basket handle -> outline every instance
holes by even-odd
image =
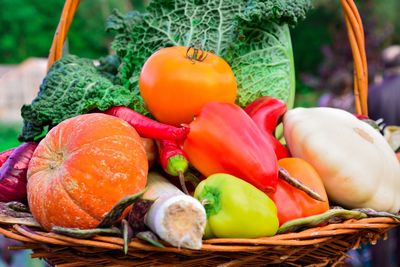
[[[354,85],[355,109],[357,114],[368,115],[367,99],[368,95],[368,73],[365,46],[364,32],[362,22],[357,8],[353,0],[340,0],[343,10],[350,43],[354,62]],[[47,68],[49,69],[55,61],[61,58],[63,45],[67,34],[80,1],[81,0],[66,0],[57,29],[55,33],[49,54]]]
[[[53,64],[53,63],[62,57],[62,51],[65,40],[74,16],[76,12],[78,5],[79,7],[80,0],[66,0],[63,9],[60,20],[55,33],[49,53],[47,67],[48,71]]]
[[[358,11],[356,6],[353,0],[340,0],[344,13],[345,20],[349,39],[352,51],[354,63],[354,86],[355,106],[357,114],[368,115],[368,107],[367,103],[368,91],[368,72],[366,55],[365,46],[365,40],[364,31],[361,18]]]

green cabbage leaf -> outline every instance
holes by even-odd
[[[144,13],[133,12],[123,15],[116,11],[110,16],[107,25],[107,30],[116,34],[112,46],[121,60],[117,76],[121,84],[132,91],[139,100],[138,80],[141,68],[148,57],[158,49],[163,47],[179,45],[187,46],[200,45],[205,51],[211,51],[227,60],[233,70],[238,82],[238,105],[244,106],[261,95],[272,95],[284,100],[289,106],[293,103],[294,89],[294,69],[293,58],[289,27],[305,17],[306,12],[311,6],[309,0],[190,0],[152,0]],[[142,99],[133,104],[138,112],[146,113]]]
[[[111,107],[120,105],[127,106],[133,101],[133,93],[124,87],[119,85],[115,85],[95,67],[91,60],[82,58],[72,55],[68,55],[53,64],[40,87],[37,97],[28,105],[24,105],[21,110],[21,114],[24,120],[23,130],[19,138],[20,141],[32,141],[37,140],[44,136],[48,130],[55,126],[64,120],[94,110],[99,110],[103,111]]]
[[[294,93],[294,67],[289,28],[305,17],[306,12],[310,7],[310,0],[156,0],[152,0],[144,12],[130,12],[124,16],[115,10],[107,22],[107,30],[114,33],[113,48],[117,54],[100,59],[100,66],[95,66],[91,60],[69,55],[65,56],[52,66],[42,84],[39,93],[32,103],[22,107],[21,114],[24,120],[23,130],[19,140],[24,141],[39,140],[54,126],[66,119],[95,110],[105,110],[113,106],[128,106],[145,115],[149,114],[140,96],[138,82],[141,68],[148,57],[162,47],[179,45],[188,46],[200,46],[203,50],[212,52],[222,57],[231,65],[238,82],[238,94],[237,103],[242,107],[262,95],[276,96],[292,106]]]

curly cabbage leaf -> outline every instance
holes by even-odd
[[[69,55],[64,57],[53,65],[44,79],[37,96],[30,105],[24,105],[21,110],[21,114],[24,120],[23,130],[19,138],[20,141],[31,141],[39,139],[46,134],[47,131],[59,123],[64,120],[96,109],[102,111],[114,106],[122,105],[127,106],[133,102],[134,96],[129,90],[122,86],[115,85],[108,79],[101,75],[100,71],[94,66],[91,60],[79,58],[73,55]]]
[[[118,81],[117,77],[116,77],[118,73],[118,68],[120,64],[120,60],[118,56],[116,55],[107,55],[109,56],[101,57],[99,60],[99,65],[97,66],[96,67],[99,72],[104,76],[114,83],[117,83]]]
[[[250,25],[242,28],[244,38],[236,44],[227,56],[238,83],[238,93],[237,104],[243,107],[259,97],[266,95],[270,95],[285,101],[289,107],[293,107],[295,90],[295,75],[293,55],[289,29],[287,25],[280,25],[273,23],[263,26],[253,27]]]
[[[239,91],[238,102],[242,107],[261,95],[273,95],[291,104],[294,91],[294,72],[292,50],[288,25],[293,25],[300,19],[304,18],[306,12],[310,7],[310,0],[218,0],[152,0],[144,13],[131,12],[124,16],[115,11],[109,19],[107,25],[108,30],[116,34],[112,46],[121,60],[117,76],[121,84],[132,91],[139,100],[138,80],[141,68],[148,57],[158,49],[167,46],[181,45],[185,46],[200,45],[204,50],[212,51],[226,59],[231,66],[238,80]],[[134,108],[140,112],[146,112],[142,99],[136,102]]]

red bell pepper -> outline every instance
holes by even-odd
[[[297,179],[305,185],[317,192],[324,201],[319,201],[312,198],[302,191],[288,184],[288,183],[281,179],[278,182],[276,193],[268,194],[277,206],[280,225],[290,220],[306,217],[323,213],[329,209],[329,205],[327,195],[322,181],[319,175],[311,165],[302,159],[298,158],[286,158],[278,161],[278,165],[286,170],[289,174]]]
[[[280,122],[284,114],[287,110],[287,106],[283,101],[270,96],[264,96],[257,99],[248,105],[245,109],[246,113],[250,116],[273,146],[278,160],[282,158],[285,158],[290,156],[288,149],[275,138],[275,130],[277,126]]]
[[[226,173],[240,178],[252,184],[256,187],[265,192],[274,192],[278,181],[278,169],[277,160],[272,145],[250,117],[241,108],[234,104],[211,102],[204,106],[197,117],[190,124],[190,131],[184,143],[184,150],[194,167],[207,177],[208,176],[215,173]]]

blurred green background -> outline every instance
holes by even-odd
[[[3,122],[1,123],[0,124],[0,151],[3,151],[9,148],[17,146],[19,143],[17,139],[18,134],[19,135],[22,125],[18,124],[12,124]]]
[[[29,57],[47,57],[52,38],[57,25],[64,2],[63,0],[42,1],[38,0],[0,0],[0,64],[11,63],[18,63]],[[344,23],[340,7],[339,1],[325,0],[313,0],[314,9],[308,15],[307,19],[292,30],[294,47],[297,55],[302,55],[301,60],[296,60],[298,72],[309,72],[316,73],[324,58],[321,48],[332,43],[336,39],[335,35],[339,33],[345,36]],[[84,0],[81,4],[74,19],[69,35],[69,48],[72,53],[91,58],[97,58],[108,52],[110,37],[104,31],[105,21],[112,9],[116,8],[125,12],[134,8],[141,9],[144,5],[145,0]],[[400,0],[365,0],[356,2],[363,17],[366,31],[367,40],[372,39],[374,45],[383,38],[386,43],[400,42],[400,36],[394,34],[400,32],[400,22],[397,18],[400,7]]]

